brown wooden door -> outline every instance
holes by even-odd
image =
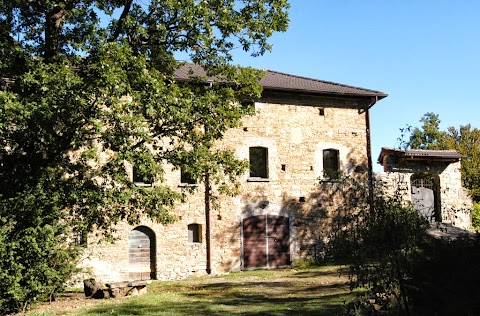
[[[128,237],[129,251],[129,278],[133,280],[146,280],[155,278],[155,239],[153,231],[147,227],[143,226],[140,226],[131,231]]]
[[[290,252],[289,223],[289,218],[281,216],[277,216],[267,215],[267,227],[268,249],[267,247],[268,255],[268,267],[278,267],[285,266],[290,264]]]
[[[290,264],[289,239],[289,220],[287,217],[270,215],[262,215],[245,218],[243,222],[243,264],[244,268],[265,268],[285,266]]]
[[[244,268],[266,267],[267,265],[266,249],[267,245],[266,238],[266,216],[255,216],[243,219],[243,246]]]

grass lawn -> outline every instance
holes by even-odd
[[[75,315],[85,316],[97,315],[259,315],[340,315],[344,309],[344,302],[349,301],[356,297],[356,293],[349,291],[348,278],[339,266],[326,266],[299,270],[294,269],[274,270],[262,270],[232,273],[221,276],[195,278],[178,281],[158,281],[149,285],[147,294],[140,296],[106,300],[80,299],[69,306],[61,307],[61,298],[56,309],[50,305],[46,305],[27,315],[46,316]]]

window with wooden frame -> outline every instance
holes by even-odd
[[[268,148],[262,147],[250,147],[249,150],[250,175],[251,178],[255,178],[268,179]]]
[[[339,151],[335,149],[327,149],[323,150],[323,177],[326,179],[335,180],[340,178],[340,170],[339,165],[340,167],[339,158]]]

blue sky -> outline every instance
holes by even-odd
[[[398,1],[376,0],[291,0],[290,25],[288,32],[276,34],[272,39],[273,51],[261,57],[251,58],[240,52],[236,53],[234,63],[262,69],[268,69],[382,91],[390,96],[376,104],[371,111],[372,147],[374,162],[374,171],[380,171],[380,166],[375,162],[381,148],[398,146],[399,129],[408,125],[420,126],[419,120],[427,111],[439,114],[442,129],[452,126],[470,124],[479,128],[478,93],[480,89],[480,1],[472,0],[453,1],[435,0],[410,0]]]

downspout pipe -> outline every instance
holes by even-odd
[[[207,274],[212,274],[212,261],[211,232],[211,190],[210,175],[208,170],[205,175],[205,220],[206,220],[205,224],[206,232],[206,270]]]
[[[374,210],[374,199],[373,176],[373,165],[372,160],[371,143],[370,120],[369,109],[379,100],[376,95],[371,102],[365,110],[366,130],[366,147],[367,153],[368,175],[368,187],[369,193],[368,191],[370,211],[373,212]]]

